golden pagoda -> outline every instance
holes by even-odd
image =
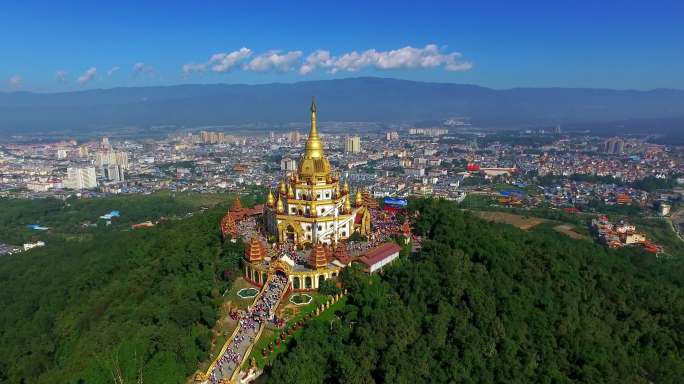
[[[317,128],[317,105],[313,99],[310,108],[311,126],[304,150],[298,163],[297,173],[281,180],[277,187],[277,200],[274,208],[268,205],[265,211],[265,221],[267,229],[280,242],[292,242],[296,244],[315,244],[319,243],[332,244],[347,238],[356,230],[370,228],[370,223],[360,226],[354,219],[357,213],[361,214],[360,220],[369,221],[370,217],[352,206],[361,207],[358,201],[350,201],[353,197],[350,193],[349,183],[346,179],[340,187],[340,179],[333,173]]]

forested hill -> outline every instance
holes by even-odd
[[[95,133],[122,128],[148,129],[157,126],[194,127],[210,125],[303,122],[308,120],[307,107],[312,95],[319,99],[319,118],[324,121],[411,122],[459,117],[471,117],[476,124],[491,126],[509,126],[535,124],[559,124],[614,121],[643,118],[667,118],[684,116],[684,91],[661,89],[646,91],[599,89],[551,88],[518,88],[499,90],[472,85],[422,82],[384,78],[357,78],[250,85],[240,84],[192,84],[186,85],[103,89],[58,93],[38,93],[24,92],[0,93],[0,134],[28,134],[32,133],[55,134]]]
[[[183,383],[209,355],[212,328],[217,320],[223,292],[234,279],[242,253],[239,244],[222,243],[217,225],[226,208],[217,207],[200,211],[198,207],[214,200],[230,201],[227,196],[179,195],[172,197],[162,195],[118,197],[72,201],[20,201],[0,200],[0,237],[28,222],[48,223],[53,229],[41,235],[48,245],[24,253],[0,258],[0,383],[50,384]],[[130,217],[139,220],[154,210],[159,215],[179,214],[195,207],[193,217],[165,221],[152,228],[130,230]],[[103,220],[97,228],[83,228],[78,222],[85,217],[96,217],[107,209],[122,209],[121,221],[105,226]],[[113,380],[120,374],[123,381]]]
[[[413,208],[421,212],[416,231],[427,237],[421,255],[411,260],[402,260],[372,279],[349,270],[342,276],[350,292],[347,303],[332,322],[311,322],[286,354],[280,355],[263,381],[275,383],[610,383],[681,383],[684,376],[684,296],[682,260],[657,261],[651,256],[635,251],[610,251],[586,241],[573,240],[550,230],[522,231],[507,225],[484,222],[458,210],[450,202],[429,200],[414,203]]]

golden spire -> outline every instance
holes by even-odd
[[[350,198],[348,195],[345,199],[344,206],[344,212],[348,214],[349,212],[350,214],[352,209],[351,205]]]
[[[294,192],[290,183],[289,185],[288,183],[287,188],[287,195],[288,199],[293,199],[295,197]]]
[[[232,205],[231,209],[235,211],[236,210],[240,210],[242,207],[239,193],[237,193]]]
[[[305,147],[305,157],[316,158],[320,158],[324,156],[323,145],[318,135],[317,128],[317,124],[316,115],[317,109],[315,99],[312,98],[312,101],[310,109],[311,113],[311,127],[310,131]]]
[[[276,212],[279,214],[283,214],[284,212],[284,206],[283,202],[281,198],[278,198],[276,205]]]
[[[282,195],[286,195],[287,193],[287,188],[285,183],[282,179],[279,184],[279,194]]]
[[[355,197],[355,202],[356,206],[360,206],[359,207],[363,205],[363,200],[362,195],[360,189],[357,189],[357,191]]]
[[[270,188],[269,188],[267,196],[267,206],[269,207],[273,207],[275,202],[275,199],[273,194]]]
[[[342,194],[348,194],[350,190],[349,187],[348,179],[345,179],[345,180],[342,187]]]

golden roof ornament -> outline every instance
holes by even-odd
[[[348,180],[349,179],[345,179],[345,180],[342,187],[342,194],[348,194],[350,190]]]
[[[284,206],[283,202],[281,198],[278,198],[276,205],[276,212],[279,214],[283,214],[284,212]]]
[[[355,197],[355,202],[356,206],[360,206],[359,207],[363,205],[363,200],[362,195],[360,189],[357,189],[357,191]]]
[[[346,198],[345,196],[344,208],[344,212],[348,214],[349,213],[351,213],[352,209],[351,205],[350,198],[348,195]]]
[[[288,184],[287,187],[287,196],[289,199],[293,199],[295,197],[293,189],[291,184]]]
[[[273,207],[275,203],[275,199],[273,194],[270,188],[269,188],[266,201],[268,207]]]
[[[285,183],[284,180],[281,180],[279,184],[279,194],[282,195],[286,195],[287,193],[287,188]]]

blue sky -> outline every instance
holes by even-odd
[[[625,89],[684,88],[684,2],[680,1],[445,1],[376,2],[366,1],[323,2],[293,1],[113,1],[7,1],[0,2],[0,90],[62,91],[122,86],[165,85],[188,83],[249,83],[288,82],[358,76],[380,76],[417,80],[476,84],[496,88],[525,87],[603,87]]]

